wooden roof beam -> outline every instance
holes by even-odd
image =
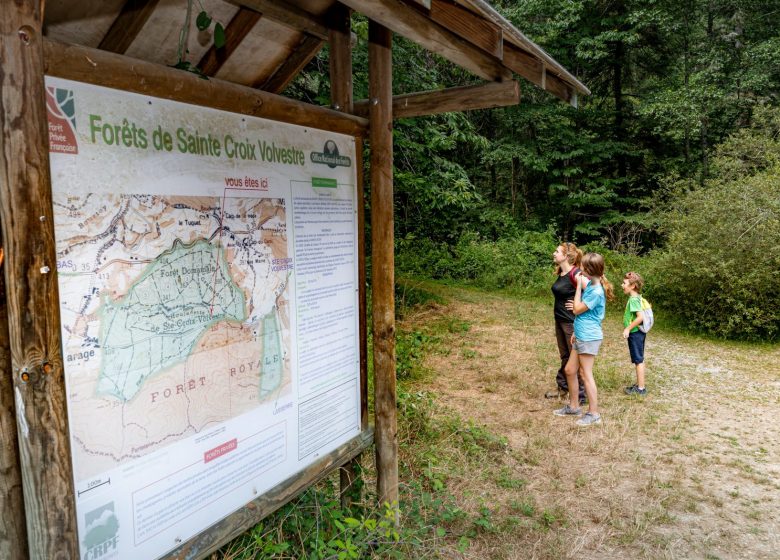
[[[440,90],[414,93],[394,96],[392,113],[394,119],[413,117],[459,111],[473,110],[515,105],[520,102],[519,82],[515,81],[506,82],[493,82],[471,86],[456,87]],[[354,111],[356,115],[364,117],[368,115],[369,107],[368,99],[354,102]]]
[[[355,136],[367,135],[368,121],[362,118],[217,79],[204,80],[196,74],[91,48],[57,42],[44,38],[43,47],[46,75],[152,96],[253,116]]]
[[[485,0],[456,0],[460,3],[501,27],[503,31],[505,44],[509,43],[530,55],[545,65],[548,74],[553,74],[568,88],[585,95],[590,95],[590,90],[540,47],[530,40]]]
[[[260,13],[265,17],[276,22],[297,30],[302,31],[323,41],[327,40],[329,30],[327,25],[323,19],[286,2],[278,2],[271,0],[233,0],[235,4],[245,7]]]
[[[574,91],[572,87],[549,69],[537,58],[521,49],[508,43],[504,43],[504,64],[514,72],[546,91],[567,102],[572,102],[574,95]]]
[[[430,18],[437,23],[457,34],[499,60],[503,58],[503,36],[502,29],[497,25],[477,15],[450,0],[432,0],[430,7]]]
[[[225,29],[225,45],[221,48],[212,45],[203,56],[198,64],[198,68],[207,76],[214,76],[238,47],[243,40],[250,32],[254,26],[261,18],[262,14],[248,8],[240,7]]]
[[[126,0],[119,14],[98,46],[98,49],[104,50],[120,54],[124,54],[138,35],[158,4],[159,0]]]
[[[324,41],[315,36],[304,34],[302,41],[296,49],[283,62],[270,77],[264,78],[253,86],[271,93],[281,93],[287,86],[303,69],[308,63],[323,47]]]
[[[400,0],[341,0],[342,3],[402,36],[466,69],[478,76],[490,81],[500,81],[511,79],[511,73],[500,61],[472,43],[433,21],[425,14]]]

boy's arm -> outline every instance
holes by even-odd
[[[644,319],[643,312],[641,311],[637,311],[635,320],[630,323],[623,331],[623,337],[628,338],[630,332],[636,327],[642,324]]]

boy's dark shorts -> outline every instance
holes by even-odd
[[[637,330],[636,332],[629,332],[628,345],[632,364],[640,364],[644,362],[644,352],[646,333]]]

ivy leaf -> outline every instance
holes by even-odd
[[[224,28],[221,23],[217,22],[215,26],[214,33],[214,44],[216,48],[221,48],[225,46],[226,41],[225,32]]]
[[[208,29],[211,24],[212,20],[208,13],[205,11],[201,11],[198,15],[196,19],[196,24],[197,28],[201,31]]]

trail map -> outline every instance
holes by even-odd
[[[71,376],[72,429],[80,480],[249,410],[265,399],[276,398],[290,386],[289,354],[288,271],[276,264],[287,260],[286,208],[284,199],[241,197],[173,197],[145,195],[90,194],[56,198],[58,265],[61,287],[65,358],[78,374]]]

